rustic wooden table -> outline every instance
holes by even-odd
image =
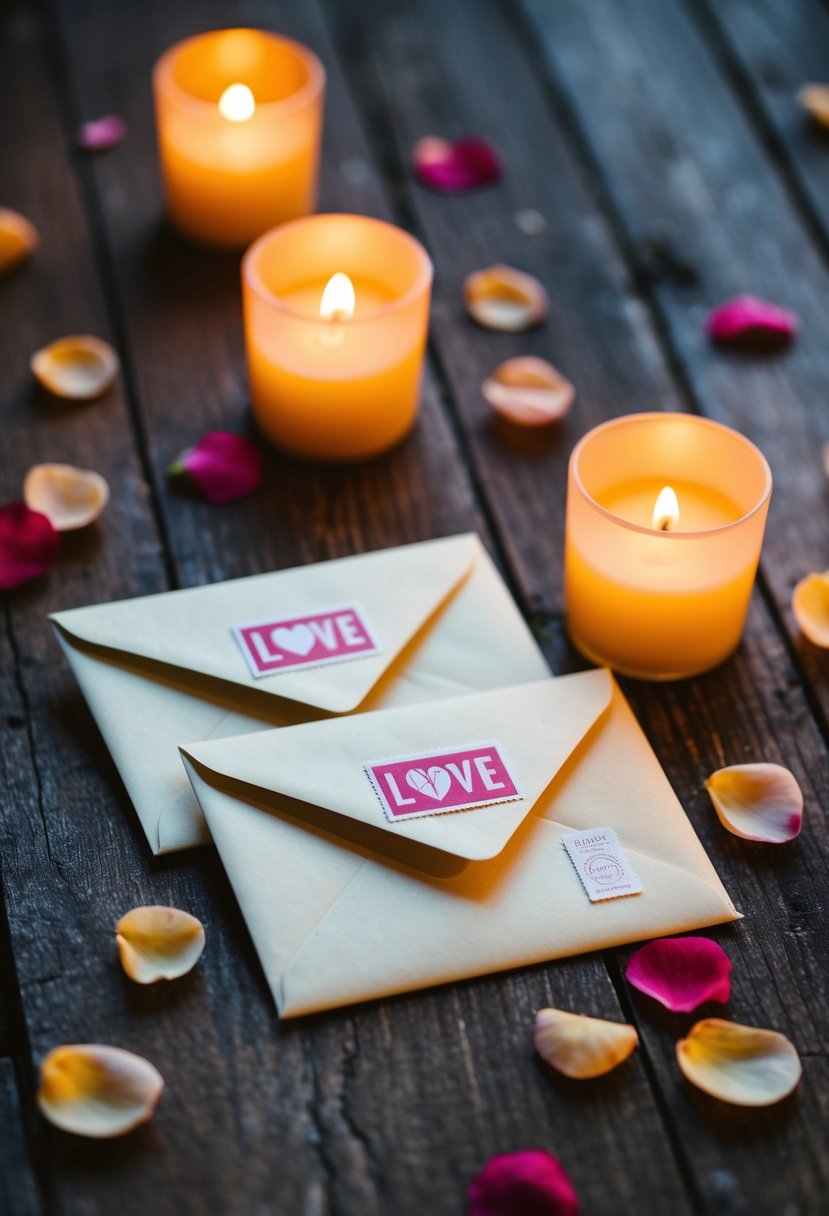
[[[4,1216],[424,1214],[461,1214],[467,1181],[493,1152],[543,1145],[563,1158],[591,1216],[625,1213],[810,1216],[829,1210],[826,919],[829,667],[792,627],[789,593],[802,573],[828,564],[829,510],[819,448],[829,435],[829,142],[806,123],[793,98],[803,81],[829,79],[829,11],[820,0],[469,0],[123,0],[5,1],[0,16],[1,201],[31,215],[44,238],[34,263],[1,285],[2,500],[17,498],[28,466],[48,458],[100,469],[114,497],[99,526],[66,539],[53,574],[6,598],[3,643],[0,988],[0,1210]],[[744,921],[713,934],[734,960],[731,1018],[788,1033],[803,1056],[804,1080],[796,1095],[772,1110],[726,1108],[682,1083],[672,1043],[690,1019],[661,1016],[625,987],[625,951],[593,955],[280,1025],[244,926],[213,849],[152,859],[106,749],[49,632],[47,611],[265,571],[472,528],[484,535],[558,672],[579,666],[562,631],[561,567],[566,459],[576,439],[591,425],[635,408],[699,411],[744,430],[770,457],[776,485],[762,568],[743,647],[724,668],[688,683],[625,689]],[[272,26],[314,46],[330,73],[321,207],[390,216],[422,237],[436,261],[436,287],[421,425],[401,450],[364,467],[330,470],[297,466],[270,453],[262,490],[239,505],[217,509],[170,494],[164,465],[208,428],[249,429],[236,257],[206,256],[179,243],[162,224],[149,86],[151,62],[172,41],[200,29],[233,24]],[[65,1041],[114,1041],[151,1058],[170,1082],[154,1122],[120,1142],[88,1143],[51,1130],[35,1113],[36,1061]],[[762,758],[791,766],[806,793],[807,817],[801,840],[782,849],[748,844],[722,831],[701,786],[720,765]],[[534,1010],[548,1004],[636,1022],[642,1047],[624,1068],[599,1083],[563,1084],[535,1061],[530,1035]],[[111,946],[114,921],[138,903],[169,903],[193,910],[207,924],[208,951],[189,979],[143,990],[124,980]],[[540,435],[493,425],[478,386],[497,361],[519,351],[548,357],[578,385],[577,405],[564,424]],[[105,401],[76,408],[45,400],[31,388],[28,355],[63,332],[107,335],[120,348],[124,375]],[[474,329],[460,306],[463,276],[498,259],[538,273],[552,296],[550,323],[520,340]],[[434,196],[411,184],[406,159],[420,135],[483,133],[502,150],[507,170],[499,186],[460,199]],[[803,332],[791,352],[763,360],[711,350],[702,332],[707,308],[741,290],[766,295],[799,311]],[[76,123],[112,111],[126,115],[130,134],[118,150],[89,160],[72,150]]]

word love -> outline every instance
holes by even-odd
[[[283,671],[314,667],[380,653],[380,647],[363,614],[354,604],[342,607],[288,618],[277,618],[234,627],[233,632],[254,677],[258,678]]]
[[[440,753],[405,757],[366,765],[365,771],[381,802],[387,817],[392,821],[472,808],[519,799],[520,795],[497,745],[488,744]]]

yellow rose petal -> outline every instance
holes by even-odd
[[[815,121],[829,129],[829,85],[821,84],[810,84],[801,89],[798,95],[798,100]]]
[[[574,399],[575,391],[573,385],[545,360],[530,356],[511,358],[499,365],[482,386],[482,394],[494,410],[512,422],[524,426],[543,426],[555,422],[567,413]]]
[[[141,984],[151,984],[163,979],[178,978],[191,970],[200,958],[205,944],[205,932],[202,923],[190,914],[175,908],[162,906],[146,906],[133,909],[120,919],[116,927],[116,940],[123,969],[130,978]]]
[[[91,335],[78,335],[64,337],[37,351],[32,357],[30,363],[33,374],[48,391],[61,398],[77,400],[88,400],[100,396],[110,388],[118,374],[119,362],[114,349],[105,341]]]
[[[792,611],[799,628],[808,640],[818,647],[829,648],[829,571],[819,573],[810,573],[797,584],[792,595]]]
[[[109,500],[109,487],[105,479],[98,473],[64,464],[41,464],[33,467],[26,476],[23,487],[24,501],[29,508],[46,516],[56,531],[70,531],[84,527],[93,522],[101,513]]]
[[[27,259],[39,243],[37,230],[26,217],[10,209],[0,208],[0,277]]]
[[[464,294],[467,310],[472,318],[482,327],[503,332],[521,332],[538,324],[548,315],[549,299],[541,283],[533,276],[499,264],[476,272],[467,277],[464,286]]]
[[[534,1043],[539,1055],[556,1070],[571,1078],[586,1079],[597,1077],[611,1071],[630,1056],[639,1041],[634,1026],[570,1013],[555,1009],[541,1009],[536,1016],[534,1030]]]
[[[149,1061],[130,1052],[114,1047],[96,1044],[61,1045],[49,1053],[41,1063],[41,1086],[37,1097],[39,1108],[47,1120],[63,1130],[91,1138],[109,1138],[122,1135],[151,1118],[164,1086],[163,1078]]]
[[[788,1096],[796,1087],[802,1074],[800,1059],[792,1043],[781,1033],[747,1026],[711,1017],[696,1023],[686,1038],[677,1042],[676,1049],[679,1066],[687,1080],[700,1089],[718,1099],[735,1105],[756,1107],[773,1104]]]
[[[745,839],[768,843],[785,843],[795,838],[801,830],[803,814],[803,794],[793,774],[783,766],[767,763],[756,763],[730,766],[717,771],[707,779],[706,786],[719,819],[730,832]]]

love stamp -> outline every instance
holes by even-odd
[[[579,832],[564,833],[561,840],[592,903],[643,892],[642,884],[631,868],[620,846],[616,832],[611,828],[597,828]]]
[[[381,653],[381,648],[362,610],[355,603],[334,608],[309,612],[299,616],[277,617],[234,627],[232,631],[254,677],[259,678],[290,670],[306,669]]]
[[[496,742],[438,752],[425,753],[365,764],[364,770],[380,801],[386,816],[392,822],[518,800],[522,797]]]

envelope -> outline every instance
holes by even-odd
[[[327,716],[435,700],[471,691],[537,680],[549,674],[546,664],[500,577],[476,535],[466,534],[208,586],[61,612],[51,616],[59,640],[125,784],[154,853],[164,853],[210,841],[208,830],[181,764],[176,745],[252,732]]]
[[[452,698],[432,705],[400,708],[184,747],[185,766],[240,905],[280,1014],[289,1017],[739,918],[622,694],[607,671],[595,671]],[[627,864],[641,883],[641,893],[592,902],[562,842],[571,831],[590,839],[614,829]],[[487,757],[480,766],[497,788],[487,804],[444,811],[440,767],[462,776],[472,771],[445,758],[477,755]],[[390,817],[387,797],[378,797],[376,773],[397,775],[392,785],[403,803],[401,818]],[[437,808],[433,814],[406,813],[427,795]]]

